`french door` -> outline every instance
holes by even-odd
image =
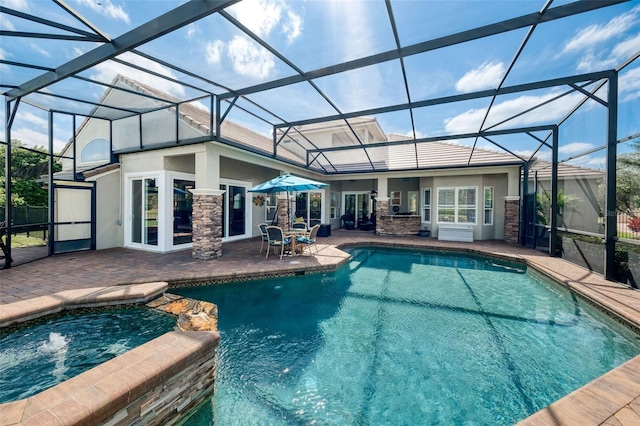
[[[348,192],[344,194],[344,203],[343,201],[344,210],[343,214],[353,216],[356,226],[361,222],[366,222],[369,220],[371,213],[371,197],[370,192],[348,193]]]
[[[251,186],[251,182],[234,181],[221,179],[220,189],[225,191],[223,198],[223,239],[228,241],[243,238],[249,236],[249,231],[251,227],[251,215],[250,202],[247,192]]]
[[[157,248],[159,240],[159,192],[158,188],[159,178],[157,177],[143,177],[130,179],[130,209],[129,240],[131,245],[152,248]]]

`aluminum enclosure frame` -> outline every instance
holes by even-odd
[[[367,152],[368,148],[418,144],[463,137],[483,139],[512,154],[489,137],[496,135],[520,133],[531,137],[537,146],[535,153],[544,145],[552,149],[552,200],[557,194],[558,138],[558,128],[572,113],[559,122],[537,127],[516,127],[505,130],[482,129],[497,96],[551,87],[569,85],[570,93],[577,92],[584,94],[583,103],[592,98],[607,106],[607,176],[605,234],[606,256],[605,278],[612,279],[616,236],[615,211],[615,180],[617,145],[624,140],[617,141],[618,71],[638,58],[640,52],[616,69],[507,87],[502,87],[507,74],[495,89],[412,102],[403,60],[409,56],[527,27],[529,31],[515,54],[509,69],[515,64],[528,40],[537,25],[628,1],[626,0],[579,1],[551,8],[551,0],[547,1],[539,11],[507,20],[403,47],[399,43],[396,24],[390,0],[385,1],[396,43],[396,49],[314,70],[305,72],[229,14],[225,9],[239,0],[216,0],[190,1],[159,17],[112,40],[60,0],[54,1],[93,31],[78,31],[32,15],[24,14],[19,17],[76,33],[66,39],[102,42],[101,46],[54,69],[49,69],[32,64],[20,64],[2,59],[1,63],[43,70],[44,74],[16,86],[4,86],[10,89],[4,93],[7,115],[5,124],[6,138],[5,174],[11,176],[11,129],[21,102],[39,107],[28,100],[28,96],[67,78],[83,79],[90,83],[109,85],[82,77],[78,73],[104,61],[112,59],[122,61],[115,57],[125,52],[145,55],[135,48],[204,17],[217,13],[293,69],[296,75],[234,90],[218,84],[196,74],[191,76],[223,89],[219,94],[192,85],[210,99],[210,140],[251,151],[251,149],[226,138],[221,132],[221,125],[233,108],[243,108],[236,104],[237,99],[253,94],[304,82],[309,84],[336,110],[337,114],[305,120],[288,121],[261,105],[253,104],[272,118],[253,115],[269,124],[273,130],[273,152],[269,155],[255,150],[251,152],[327,175],[344,175],[387,171],[376,167]],[[386,62],[400,59],[408,102],[394,105],[345,113],[314,83],[315,79]],[[486,97],[492,99],[482,124],[477,132],[460,135],[443,135],[439,137],[417,138],[413,114],[415,108],[458,102]],[[325,122],[333,120],[343,120],[359,144],[354,146],[329,148],[314,147],[306,150],[306,164],[298,164],[277,156],[278,132],[288,132],[298,126]],[[401,141],[364,144],[348,121],[349,118],[393,112],[409,110],[414,137]],[[353,170],[347,172],[331,171],[321,164],[311,167],[317,159],[332,151],[362,149],[369,159],[371,169]],[[49,178],[53,179],[53,122],[55,114],[67,114],[73,116],[74,130],[78,112],[55,109],[47,109],[49,116]],[[601,81],[599,87],[609,84],[606,103],[576,84],[583,83],[589,84]],[[7,196],[6,225],[9,254],[11,245],[11,183],[7,178],[5,190]],[[557,208],[553,202],[551,221],[551,254],[554,255],[557,237]],[[94,112],[101,108],[113,108],[132,116],[142,117],[142,112],[95,103]],[[35,34],[1,31],[0,37],[46,37]],[[175,144],[202,143],[208,139],[180,140],[176,130]],[[188,76],[189,71],[155,58],[150,58]],[[514,154],[514,162],[528,166],[534,157],[522,158]],[[163,146],[144,147],[142,143],[142,126],[140,126],[140,151],[158,149]],[[81,103],[88,101],[65,95],[51,95]],[[549,130],[547,138],[536,137],[533,132]],[[179,120],[179,104],[165,100],[176,109],[175,120]],[[18,12],[2,7],[0,12],[14,15]],[[407,168],[402,170],[423,170],[416,161],[415,169]],[[75,151],[72,174],[76,176]],[[61,38],[54,34],[46,34],[47,38]],[[111,136],[112,154],[118,154],[113,149],[113,141]],[[189,85],[182,81],[174,80],[178,84]],[[122,150],[118,153],[132,152],[135,150]],[[104,118],[112,124],[114,119]]]

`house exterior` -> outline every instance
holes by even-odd
[[[604,234],[604,198],[601,194],[601,189],[604,185],[605,173],[600,170],[563,163],[559,163],[558,168],[558,227],[587,233]],[[540,213],[546,218],[543,222],[548,220],[549,214],[548,210],[551,190],[551,163],[546,161],[536,161],[529,170],[529,190],[538,194],[539,207],[546,210]]]
[[[472,240],[495,239],[518,242],[520,163],[502,153],[476,149],[443,142],[402,145],[377,146],[366,161],[379,166],[382,172],[350,173],[347,168],[357,162],[352,155],[339,151],[333,152],[323,168],[305,168],[305,152],[296,147],[295,137],[303,137],[320,148],[405,140],[401,135],[385,134],[376,119],[366,117],[350,121],[350,126],[335,122],[302,126],[274,147],[274,139],[252,131],[229,120],[222,122],[220,142],[212,138],[210,114],[206,109],[193,103],[172,106],[161,100],[171,96],[119,75],[104,94],[101,105],[126,105],[130,108],[158,108],[153,113],[111,121],[91,117],[85,120],[65,148],[62,174],[75,170],[77,178],[96,187],[96,248],[127,247],[162,252],[192,248],[195,257],[206,258],[221,256],[221,242],[258,236],[258,224],[280,218],[281,225],[286,219],[286,194],[271,195],[247,192],[251,187],[286,172],[329,183],[326,188],[291,195],[291,216],[299,217],[310,225],[317,223],[341,227],[344,214],[353,217],[356,226],[375,217],[377,233],[393,235],[415,234],[422,228],[428,228],[434,237],[441,236],[441,229],[464,228]],[[419,166],[408,166],[407,152],[418,150]],[[85,200],[67,201],[66,205],[78,209]],[[110,158],[111,146],[118,158]]]

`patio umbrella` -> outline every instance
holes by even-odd
[[[248,192],[268,193],[283,192],[287,192],[287,215],[290,220],[290,213],[289,192],[304,191],[317,189],[328,186],[328,184],[293,175],[287,173],[260,184],[248,190]],[[289,228],[290,224],[288,222],[287,227]]]

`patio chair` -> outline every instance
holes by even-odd
[[[292,229],[296,229],[307,230],[307,228],[306,223],[302,222],[294,222],[292,225]]]
[[[291,242],[291,238],[284,236],[282,228],[273,226],[267,226],[266,229],[268,237],[268,243],[267,252],[265,257],[268,258],[269,252],[269,247],[273,247],[274,253],[276,253],[276,247],[280,247],[280,258],[281,260],[286,248]]]
[[[355,222],[353,216],[345,214],[341,217],[343,225],[343,229],[344,228],[348,230],[354,230],[355,228]]]
[[[258,225],[261,235],[261,245],[259,253],[260,252],[261,253],[263,246],[266,241],[267,245],[269,240],[268,235],[266,230],[267,224],[268,223],[262,223]]]
[[[318,230],[320,229],[321,224],[317,224],[312,227],[310,232],[308,236],[306,235],[296,237],[296,243],[303,245],[303,252],[305,246],[309,248],[309,254],[312,255],[311,246],[315,246],[317,255],[318,251],[316,243]]]

